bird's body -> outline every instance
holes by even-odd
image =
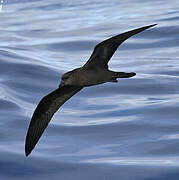
[[[88,68],[82,67],[81,70],[82,76],[80,77],[82,81],[84,86],[90,86],[104,83],[108,81],[109,81],[111,75],[110,71],[109,71],[106,69],[104,69],[96,67],[92,68]]]
[[[89,86],[91,86],[108,82],[118,82],[117,79],[120,78],[128,78],[132,77],[136,75],[135,73],[115,72],[108,69],[108,63],[110,59],[120,44],[130,37],[147,29],[157,24],[154,24],[123,33],[108,39],[100,43],[95,47],[93,52],[91,56],[84,66],[81,67],[68,72],[62,75],[61,82],[58,88],[46,96],[42,98],[42,99],[37,106],[32,117],[27,134],[26,138],[25,151],[27,157],[31,152],[37,143],[47,126],[56,111],[69,99],[75,94],[83,88]]]
[[[82,68],[78,68],[70,72],[74,79],[75,85],[82,86],[82,87],[95,85],[107,82],[108,81],[109,81],[112,74],[111,72],[106,69],[101,69],[96,67],[94,68],[88,68],[80,67]]]
[[[63,76],[67,76],[70,75],[71,79],[70,85],[85,87],[90,86],[101,84],[107,82],[117,82],[117,78],[123,78],[122,76],[126,77],[127,78],[128,76],[131,77],[135,75],[135,73],[131,73],[117,72],[111,71],[106,68],[102,68],[97,66],[91,67],[86,67],[84,66],[73,70],[66,73],[62,76],[62,85],[63,83]],[[115,79],[116,81],[114,81]]]

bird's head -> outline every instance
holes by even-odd
[[[68,72],[62,75],[61,80],[61,82],[59,86],[60,87],[66,86],[75,85],[75,72],[73,71],[69,71],[71,72]]]

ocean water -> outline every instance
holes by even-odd
[[[153,0],[149,1],[135,0],[126,0],[121,2],[117,0],[95,0],[77,1],[67,0],[60,1],[54,0],[4,0],[2,10],[0,14],[1,21],[0,26],[0,179],[9,180],[91,180],[179,180],[179,22],[179,0]],[[117,71],[136,72],[137,76],[127,79],[120,79],[118,83],[111,83],[85,88],[63,105],[53,118],[50,124],[32,153],[29,157],[25,157],[24,150],[25,137],[34,109],[42,97],[57,88],[60,82],[60,76],[65,72],[83,65],[88,59],[95,45],[101,41],[117,34],[157,22],[158,25],[131,38],[120,46],[109,63],[110,69]]]

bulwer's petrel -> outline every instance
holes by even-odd
[[[157,24],[153,24],[126,32],[115,36],[104,41],[96,45],[92,54],[89,59],[84,66],[81,67],[68,72],[62,75],[61,82],[58,88],[49,94],[42,98],[40,102],[37,106],[32,117],[28,130],[26,138],[25,151],[26,157],[30,154],[39,140],[42,134],[48,125],[50,121],[53,116],[62,105],[75,94],[79,91],[84,87],[91,86],[108,82],[118,82],[116,78],[128,78],[132,77],[137,74],[133,72],[129,73],[121,72],[115,72],[108,69],[108,62],[115,52],[120,44],[130,37],[156,25]]]

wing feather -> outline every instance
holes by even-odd
[[[92,54],[87,62],[84,66],[85,67],[91,66],[92,65],[96,65],[108,68],[108,65],[107,65],[110,59],[119,46],[121,44],[127,39],[132,36],[143,31],[156,25],[157,24],[152,24],[154,25],[151,25],[143,27],[126,32],[115,36],[104,41],[103,41],[95,46],[94,50]]]
[[[42,98],[42,99],[37,106],[32,117],[28,130],[26,138],[25,150],[26,156],[28,156],[34,148],[44,131],[48,125],[55,112],[69,99],[75,94],[82,89],[82,87],[70,86],[65,86],[55,90],[46,96]]]

